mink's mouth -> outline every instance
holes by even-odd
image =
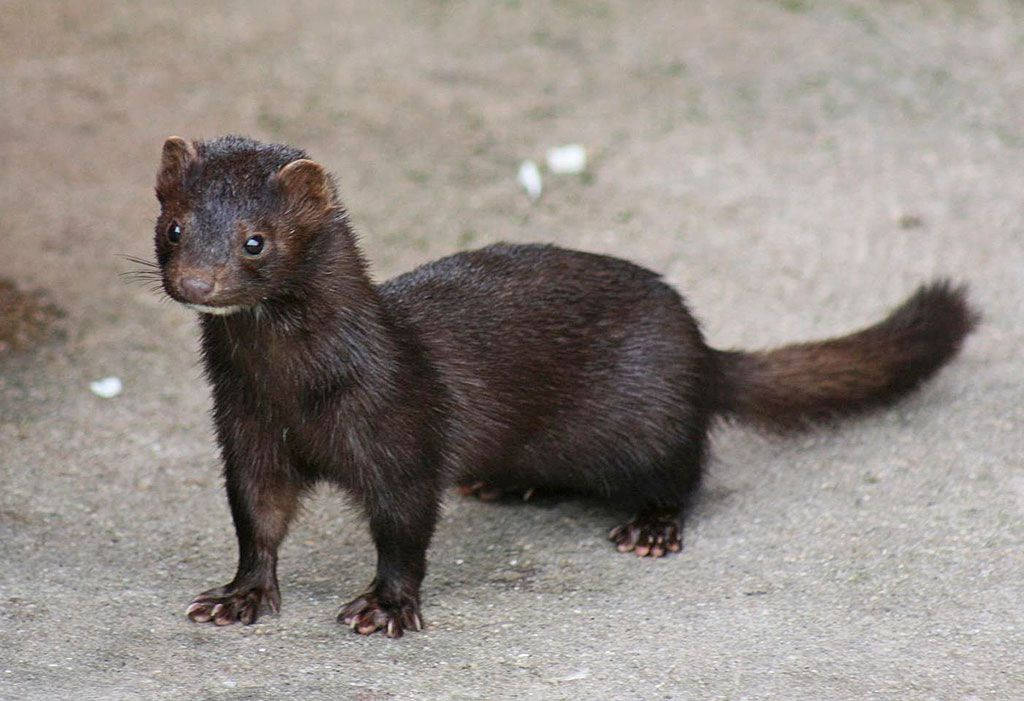
[[[234,314],[249,307],[248,305],[233,303],[230,298],[238,296],[230,293],[224,295],[224,291],[214,292],[214,285],[209,285],[209,290],[201,290],[197,292],[179,281],[175,284],[165,279],[163,287],[167,295],[173,300],[198,313],[225,316]]]
[[[184,302],[184,306],[194,311],[201,313],[222,316],[230,315],[238,312],[246,308],[242,305],[233,305],[213,306]]]

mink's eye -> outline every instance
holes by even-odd
[[[177,244],[180,241],[182,232],[180,225],[176,222],[172,221],[166,232],[166,236],[169,242],[173,244]]]
[[[259,235],[250,236],[244,243],[243,246],[245,253],[251,256],[257,256],[264,250],[264,238]]]

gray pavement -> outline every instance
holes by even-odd
[[[1024,285],[1024,6],[1017,2],[654,2],[124,3],[84,1],[71,3],[4,2],[0,30],[0,277],[46,291],[66,312],[66,339],[0,358],[0,699],[361,699],[1015,699],[1024,698],[1024,439],[1021,398]],[[957,361],[908,402],[858,421],[784,441],[733,426],[716,431],[707,487],[680,556],[651,563],[615,553],[603,535],[622,515],[598,504],[487,505],[450,498],[434,543],[423,598],[428,630],[394,641],[356,636],[334,622],[335,609],[369,581],[374,555],[364,523],[339,492],[318,491],[281,552],[282,613],[250,627],[215,628],[187,622],[183,612],[192,595],[231,577],[235,550],[196,352],[196,325],[188,312],[116,277],[128,265],[115,254],[151,255],[152,183],[161,142],[169,133],[206,138],[226,131],[297,143],[335,173],[379,278],[455,250],[499,240],[546,241],[628,257],[662,272],[687,296],[714,346],[754,347],[839,333],[874,320],[922,281],[941,274],[968,281],[986,320]],[[572,141],[587,145],[592,160],[585,176],[547,177],[541,199],[532,204],[514,182],[519,161]],[[106,401],[89,393],[88,382],[110,374],[123,378],[124,394]]]

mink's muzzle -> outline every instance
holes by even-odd
[[[171,299],[192,309],[203,313],[224,314],[231,313],[249,305],[246,300],[240,299],[237,287],[224,279],[221,271],[171,265],[163,273],[163,290]]]
[[[215,283],[210,277],[198,275],[189,275],[179,279],[177,286],[190,303],[204,303],[209,299],[215,288]]]

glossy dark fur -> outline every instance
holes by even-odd
[[[365,509],[378,553],[377,574],[368,591],[343,608],[338,618],[363,634],[383,629],[391,637],[420,626],[419,587],[443,489],[453,484],[488,495],[540,487],[591,494],[632,509],[639,515],[609,534],[620,550],[656,556],[681,548],[681,515],[699,484],[712,418],[728,416],[778,431],[892,402],[952,358],[975,321],[961,291],[942,282],[923,289],[879,325],[845,338],[762,353],[719,352],[708,347],[678,294],[651,272],[623,260],[547,246],[497,245],[449,256],[379,285],[372,285],[329,176],[298,150],[229,137],[191,145],[174,138],[166,143],[156,190],[163,206],[156,228],[156,250],[167,294],[184,303],[201,306],[203,357],[214,395],[214,416],[240,552],[238,571],[231,583],[199,595],[188,610],[194,621],[254,622],[263,604],[277,610],[276,553],[304,491],[323,479],[349,490]],[[266,245],[257,257],[242,254],[241,246],[256,234]],[[172,243],[168,231],[176,223],[183,233]]]

